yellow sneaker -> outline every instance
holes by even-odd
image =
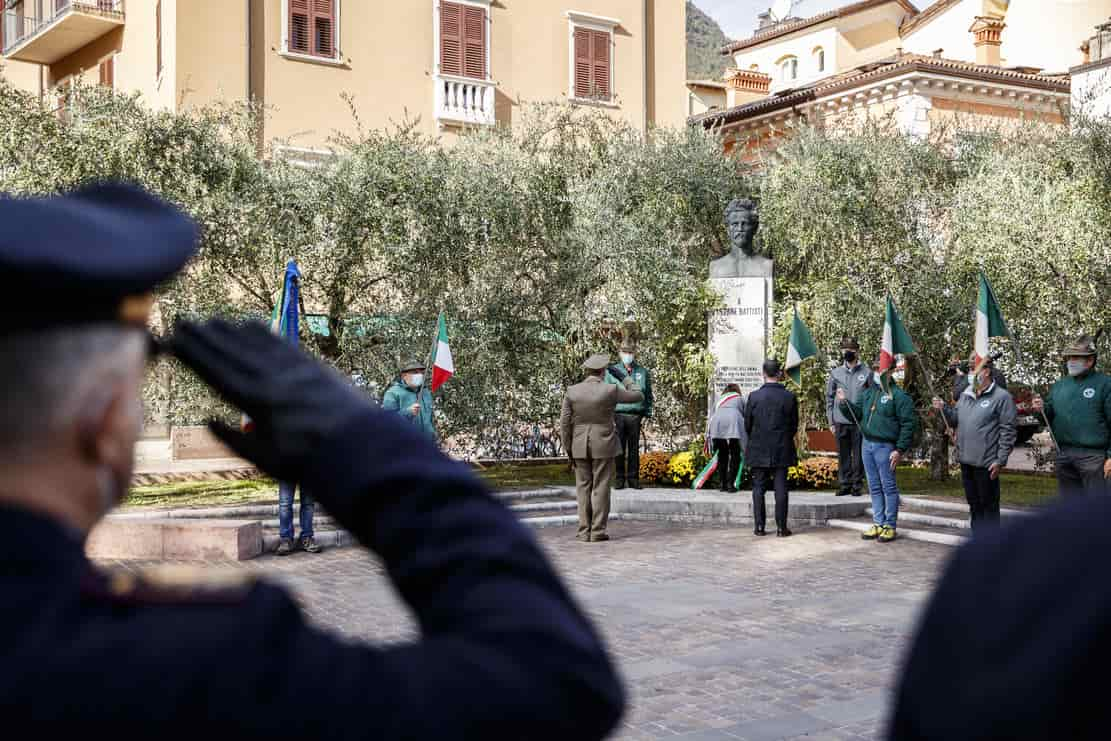
[[[882,531],[878,537],[878,542],[890,542],[896,539],[896,530],[894,527],[886,526],[882,528]]]
[[[883,528],[877,525],[873,525],[861,534],[862,539],[869,540],[875,540],[881,535]]]

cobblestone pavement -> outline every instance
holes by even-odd
[[[570,528],[545,529],[536,533],[609,641],[630,689],[631,708],[615,738],[624,741],[679,739],[692,741],[798,739],[878,739],[892,685],[917,612],[952,549],[908,540],[885,545],[862,541],[854,532],[822,529],[799,531],[791,539],[755,538],[745,529],[638,522],[613,522],[610,543],[579,544]],[[300,553],[285,559],[267,556],[244,564],[288,585],[299,597],[311,618],[350,637],[379,641],[403,640],[415,636],[415,626],[387,583],[380,566],[362,549],[348,548],[312,555]]]

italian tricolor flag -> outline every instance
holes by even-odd
[[[794,313],[789,341],[785,368],[789,377],[801,388],[801,366],[803,361],[817,355],[817,347],[808,328],[800,318],[796,306]]]
[[[986,276],[980,272],[979,289],[976,311],[974,350],[973,354],[974,368],[979,367],[980,362],[989,356],[990,352],[989,342],[991,337],[1010,337],[1010,333],[1003,317],[991,286]]]
[[[900,319],[893,301],[889,294],[886,301],[885,319],[878,371],[885,377],[896,367],[896,355],[915,355],[917,351],[912,339]]]
[[[917,350],[898,314],[892,298],[888,296],[886,302],[884,327],[880,353],[879,372],[884,373],[894,369],[896,362],[896,355],[902,354],[907,355],[916,354]]]
[[[445,316],[442,312],[438,318],[437,337],[432,356],[432,374],[430,390],[434,392],[455,374],[455,367],[449,341]]]

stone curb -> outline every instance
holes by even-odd
[[[971,526],[969,521],[956,518],[948,518],[903,510],[901,507],[898,516],[899,523],[908,522],[933,527],[946,528],[958,530],[970,530]],[[869,516],[874,516],[874,508],[868,507],[865,512]]]

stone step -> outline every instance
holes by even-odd
[[[109,518],[113,520],[192,519],[228,519],[277,518],[279,513],[277,504],[260,504],[222,507],[166,509],[137,511],[126,511],[112,514]],[[576,502],[572,499],[553,497],[530,497],[518,503],[514,500],[508,500],[504,502],[511,510],[522,515],[544,512],[561,512],[576,509]],[[329,517],[322,508],[316,507],[314,522],[325,521]],[[295,506],[293,510],[294,521],[299,517],[299,507]]]
[[[952,546],[959,546],[968,540],[965,536],[956,534],[951,531],[945,532],[941,529],[935,529],[928,526],[920,526],[913,528],[897,527],[897,534],[899,538]],[[850,519],[830,519],[827,523],[829,527],[838,528],[862,532],[868,529],[873,523],[870,517],[859,517]]]
[[[904,523],[913,523],[934,528],[944,528],[956,530],[970,530],[970,519],[957,516],[949,517],[926,513],[900,507],[898,518],[900,526]],[[874,516],[874,508],[868,507],[865,511],[868,516]]]
[[[955,499],[951,500],[933,499],[911,496],[900,496],[900,511],[905,508],[920,511],[936,510],[954,514],[959,513],[968,516],[968,506],[966,502]],[[1001,508],[1001,514],[1002,518],[1013,517],[1023,517],[1034,516],[1038,514],[1037,509],[1025,509]]]

